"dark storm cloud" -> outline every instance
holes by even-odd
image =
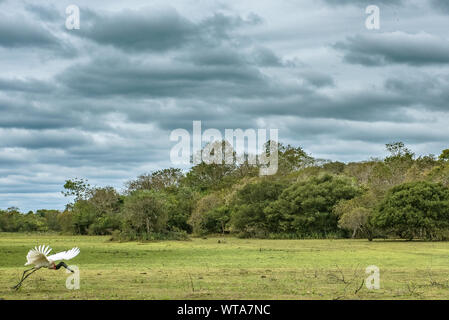
[[[44,28],[40,22],[29,22],[25,17],[9,17],[4,15],[0,15],[0,46],[13,48],[22,47],[60,48],[61,46],[60,41],[49,31]]]
[[[72,112],[69,110],[59,108],[57,101],[55,104],[49,105],[39,99],[38,101],[21,97],[14,98],[11,97],[7,98],[0,98],[0,111],[2,115],[0,118],[0,127],[5,128],[43,129],[54,128],[61,128],[79,125],[81,124],[77,118],[73,116]],[[46,97],[50,100],[52,97]]]
[[[197,23],[193,22],[181,15],[175,9],[165,8],[161,9],[123,10],[117,13],[90,13],[80,30],[74,34],[78,36],[87,38],[101,44],[111,45],[126,51],[153,51],[158,52],[181,48],[187,45],[207,45],[212,46],[220,44],[222,40],[229,38],[229,32],[235,28],[248,24],[259,24],[259,18],[253,14],[246,19],[236,16],[228,16],[221,14],[215,14]]]
[[[27,15],[10,13],[12,14],[3,14],[0,9],[0,48],[8,49],[12,49],[16,52],[25,54],[34,55],[40,59],[47,59],[57,57],[68,59],[75,57],[78,53],[75,47],[67,38],[62,38],[57,34],[60,27],[46,23],[55,20],[49,16],[47,20],[40,16],[38,21]],[[45,15],[44,11],[37,13],[37,16]]]
[[[196,36],[197,28],[193,23],[181,16],[174,10],[166,10],[155,12],[149,10],[144,12],[131,10],[123,10],[118,13],[108,14],[93,14],[87,22],[75,35],[77,35],[88,38],[100,44],[106,44],[115,46],[125,50],[142,50],[163,51],[181,46]]]
[[[0,77],[0,90],[9,91],[34,92],[32,93],[47,93],[51,91],[55,86],[51,83],[50,83],[36,79],[8,79]]]
[[[349,37],[344,41],[337,42],[334,46],[334,48],[344,53],[344,60],[349,63],[365,65],[366,66],[381,66],[391,64],[406,64],[418,66],[426,65],[445,64],[449,63],[449,42],[445,39],[425,33],[411,34],[400,32],[394,32],[390,33],[386,33],[366,34]]]
[[[194,65],[169,63],[165,65],[156,63],[144,63],[137,61],[132,61],[125,57],[96,58],[87,64],[74,66],[64,71],[58,78],[61,83],[79,94],[91,96],[107,96],[116,95],[158,97],[180,97],[230,95],[250,97],[268,94],[276,95],[281,94],[283,90],[272,85],[267,78],[256,68],[249,65],[204,65],[200,67]]]

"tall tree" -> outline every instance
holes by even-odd
[[[128,193],[140,190],[153,190],[157,191],[164,190],[168,188],[172,188],[178,186],[183,175],[181,169],[177,168],[170,168],[166,169],[158,170],[157,171],[140,175],[137,179],[127,182],[127,189]]]
[[[69,196],[73,196],[75,197],[75,201],[86,199],[88,197],[90,190],[90,184],[89,184],[87,179],[80,178],[76,178],[71,180],[66,180],[64,186],[65,191],[64,189],[62,192],[63,195],[68,197]]]

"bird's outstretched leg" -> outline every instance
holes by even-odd
[[[22,281],[24,278],[27,272],[28,272],[34,269],[34,267],[29,269],[28,269],[23,272],[22,277],[20,281]]]
[[[17,290],[20,288],[24,280],[27,278],[33,273],[39,269],[34,268],[30,268],[32,269],[25,270],[22,276],[22,278],[17,285],[12,288],[12,289]],[[26,274],[27,272],[31,271],[30,273]]]
[[[55,269],[58,270],[62,267],[66,268],[68,270],[73,273],[75,272],[69,268],[64,262],[60,262],[59,264],[55,266]]]

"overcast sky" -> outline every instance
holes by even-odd
[[[111,185],[121,189],[126,181],[142,173],[171,166],[169,152],[175,143],[169,140],[170,131],[179,127],[192,131],[192,121],[201,120],[204,129],[278,128],[280,141],[302,147],[314,157],[345,161],[356,161],[385,156],[384,144],[393,141],[403,141],[418,154],[436,154],[448,147],[449,121],[449,0],[416,1],[398,0],[318,0],[148,1],[74,0],[34,1],[0,0],[0,209],[16,206],[24,211],[45,208],[62,209],[67,201],[60,192],[66,178],[83,177],[98,186]],[[66,30],[66,6],[76,4],[80,9],[80,30]],[[368,30],[365,25],[367,5],[378,5],[380,9],[380,30]]]

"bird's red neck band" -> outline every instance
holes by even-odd
[[[56,266],[55,263],[52,263],[52,269],[56,270]]]

